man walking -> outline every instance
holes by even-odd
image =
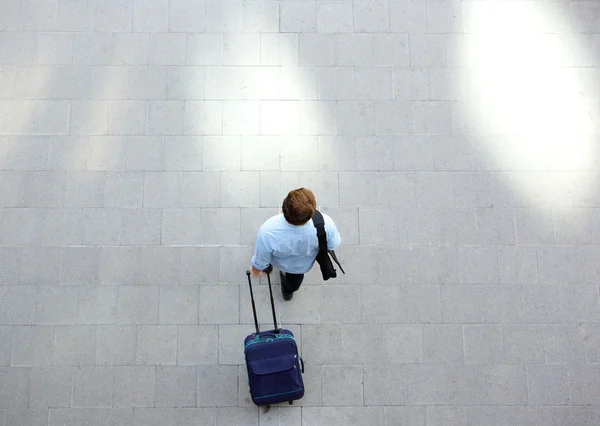
[[[316,230],[312,220],[316,210],[316,199],[311,190],[300,188],[289,192],[282,205],[282,213],[270,218],[260,227],[256,240],[255,251],[251,261],[251,272],[253,277],[260,277],[265,271],[270,272],[274,266],[280,271],[281,287],[283,298],[287,301],[291,300],[294,292],[298,290],[306,273],[313,267],[319,248]],[[327,249],[332,250],[337,249],[341,243],[341,237],[334,222],[329,216],[322,214],[327,235]]]

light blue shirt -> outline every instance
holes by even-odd
[[[259,270],[264,270],[271,264],[280,271],[295,274],[302,274],[310,271],[314,263],[319,250],[316,229],[311,219],[305,225],[297,226],[289,224],[284,218],[283,213],[270,218],[260,227],[256,240],[255,251],[251,261],[252,265]],[[336,250],[341,243],[341,237],[332,219],[322,212],[327,236],[327,245],[329,250]]]

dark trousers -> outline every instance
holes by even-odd
[[[284,293],[290,294],[298,290],[304,278],[304,274],[299,274],[283,273],[285,280],[282,280],[282,289]]]

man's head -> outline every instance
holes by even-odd
[[[299,188],[289,192],[287,196],[283,201],[282,210],[284,217],[288,223],[297,226],[303,225],[309,221],[315,213],[316,207],[316,200],[314,194],[309,190],[305,188]]]

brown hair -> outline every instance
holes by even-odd
[[[314,215],[316,208],[316,200],[314,194],[309,190],[305,188],[299,188],[289,192],[287,196],[283,201],[282,210],[284,217],[288,223],[297,226],[303,225],[309,221]]]

